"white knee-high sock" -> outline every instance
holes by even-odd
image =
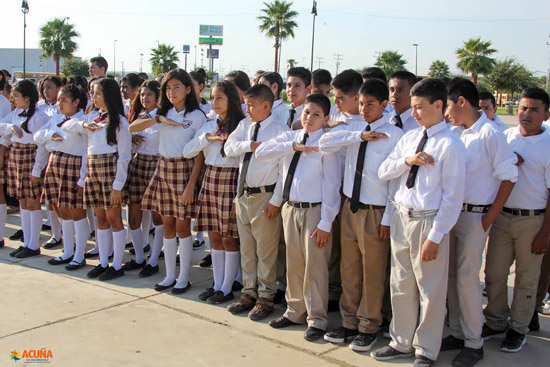
[[[74,263],[75,262],[81,263],[84,259],[84,255],[89,234],[89,226],[87,218],[78,221],[74,221],[75,234],[76,242],[76,247],[73,259]]]
[[[63,242],[63,249],[64,247],[63,253],[61,257],[64,260],[69,258],[74,255],[75,231],[74,220],[62,220]],[[52,222],[53,225],[53,219]]]
[[[160,254],[162,250],[163,244],[164,226],[162,225],[158,225],[160,226],[155,226],[155,230],[152,249],[148,260],[148,264],[153,267],[157,265],[158,265],[158,259]]]
[[[147,210],[143,210],[145,211],[142,211],[142,222],[141,227],[143,239],[143,245],[144,247],[148,245],[149,243],[149,237],[150,239],[149,233],[151,225],[152,217],[151,211]]]
[[[54,210],[50,210],[49,212],[50,216],[50,223],[51,227],[52,237],[58,240],[61,238],[62,234],[62,224],[60,219],[57,214]]]
[[[126,224],[125,226],[127,230],[126,233],[126,238],[125,243],[131,243],[132,241],[132,239],[130,235],[130,227],[129,222],[130,224],[129,217],[129,208],[127,205],[126,210]]]
[[[144,248],[142,228],[139,228],[135,230],[130,230],[130,235],[132,239],[133,246],[135,251],[136,259],[135,261],[140,264],[144,261],[144,251],[143,246]]]
[[[7,216],[7,205],[5,204],[0,204],[0,241],[2,241],[4,239],[5,227]]]
[[[191,264],[191,260],[193,248],[193,240],[192,236],[185,238],[180,238],[179,241],[180,270],[177,282],[175,286],[177,288],[183,288],[187,286],[189,282],[189,272]]]
[[[42,214],[41,210],[36,210],[34,211],[30,211],[30,239],[28,243],[28,247],[32,250],[36,250],[40,248],[39,241],[40,234],[42,223]]]
[[[21,227],[23,232],[24,238],[24,247],[28,247],[29,242],[31,237],[31,234],[30,227],[31,229],[30,211],[23,209],[20,206],[21,223]]]
[[[195,236],[195,239],[200,242],[204,241],[204,235],[202,231],[201,232],[197,232]]]
[[[164,239],[163,242],[164,252],[164,256],[166,268],[166,277],[160,282],[158,284],[165,286],[171,285],[174,282],[176,274],[176,267],[177,245],[177,240],[175,237],[171,239]]]
[[[99,251],[99,258],[101,266],[105,268],[109,266],[109,255],[110,251],[109,244],[112,240],[111,229],[106,230],[96,229],[96,243],[98,247]]]
[[[112,232],[113,241],[114,247],[114,255],[112,265],[117,271],[122,267],[122,263],[124,252],[126,241],[126,230],[124,229],[117,232]]]
[[[114,251],[113,242],[112,231],[110,227],[108,230],[107,230],[109,234],[108,239],[109,253],[108,251],[109,256],[112,256]]]
[[[237,270],[240,264],[240,251],[225,251],[225,268],[223,286],[222,284],[221,290],[225,295],[229,294],[232,290],[233,283],[237,274]]]
[[[212,249],[211,253],[212,257],[212,261],[214,281],[214,287],[213,287],[215,291],[219,291],[222,287],[224,280],[225,263],[225,259],[226,255],[224,250],[218,250]]]

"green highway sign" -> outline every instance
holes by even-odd
[[[200,37],[199,40],[199,44],[204,45],[223,45],[223,38],[211,37]]]

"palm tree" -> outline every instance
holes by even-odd
[[[380,68],[385,72],[388,77],[397,71],[406,70],[404,65],[408,62],[402,58],[404,57],[396,51],[384,51],[378,58],[375,65]]]
[[[40,28],[40,46],[43,52],[43,57],[48,58],[53,56],[56,66],[56,75],[60,76],[60,58],[69,58],[79,48],[73,38],[76,37],[80,37],[79,33],[74,29],[74,25],[66,22],[66,19],[55,18],[55,19],[47,23]]]
[[[457,67],[466,73],[471,73],[472,81],[477,85],[478,74],[488,74],[492,69],[495,64],[495,60],[488,56],[496,52],[496,49],[491,48],[491,41],[482,41],[480,37],[476,39],[470,39],[464,42],[463,47],[456,50],[458,58]]]
[[[445,61],[441,60],[434,60],[430,66],[429,71],[429,76],[435,78],[449,77],[450,76],[450,72],[448,64]]]
[[[152,70],[155,76],[162,74],[171,70],[177,68],[177,62],[179,62],[178,52],[174,51],[174,47],[166,44],[158,44],[157,48],[151,49],[151,56],[150,61],[152,66]]]
[[[274,46],[275,50],[275,60],[274,69],[277,73],[279,69],[279,56],[280,40],[290,37],[294,38],[294,28],[298,27],[294,19],[298,14],[297,12],[289,9],[294,3],[279,0],[275,0],[271,3],[264,2],[265,8],[261,9],[262,15],[258,17],[260,24],[259,29],[263,32],[265,32],[267,37],[274,38],[275,42]]]

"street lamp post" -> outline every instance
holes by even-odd
[[[311,13],[313,16],[313,24],[312,39],[311,56],[310,71],[313,71],[314,48],[315,30],[315,21],[317,14],[317,1],[315,0],[313,1],[313,5]]]
[[[143,57],[143,53],[140,53],[140,74],[142,71]]]
[[[26,77],[26,16],[29,12],[28,0],[22,0],[21,10],[24,15],[24,37],[23,58],[23,79],[27,78]]]
[[[116,80],[116,44],[117,40],[115,38],[114,42],[114,46],[113,61],[113,71],[114,77]]]
[[[415,75],[418,75],[418,71],[417,67],[418,63],[417,64],[418,60],[418,48],[419,44],[416,43],[412,45],[415,47]]]

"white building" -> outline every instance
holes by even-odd
[[[34,48],[26,48],[26,72],[30,74],[37,73],[55,73],[56,71],[55,61],[52,57],[45,59],[42,58],[42,50]],[[23,48],[0,48],[0,69],[4,69],[10,72],[12,76],[23,71]],[[64,61],[62,57],[60,61],[60,69]]]

